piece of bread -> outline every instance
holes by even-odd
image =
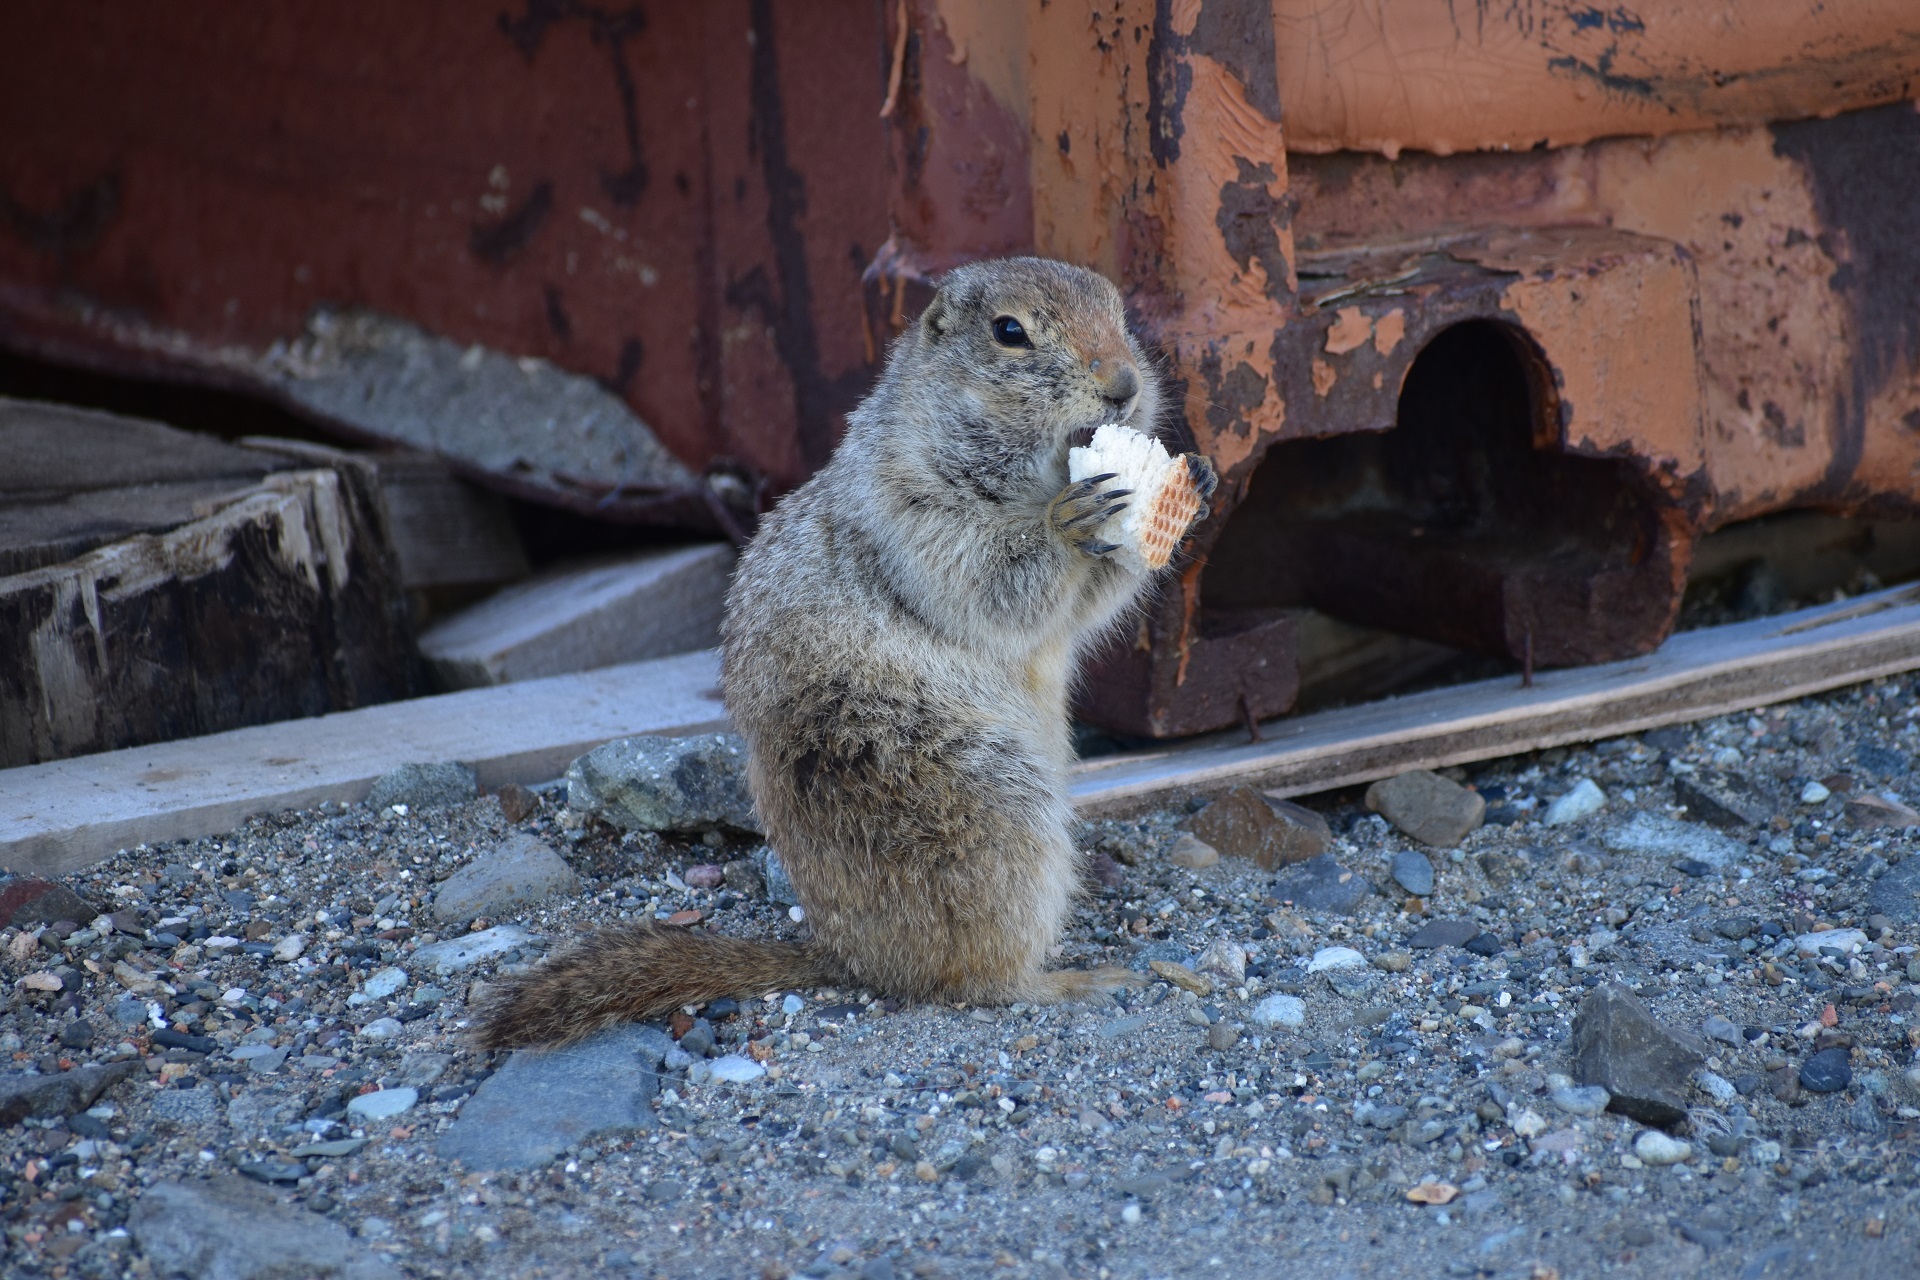
[[[1116,423],[1098,427],[1090,445],[1069,450],[1069,478],[1074,481],[1111,472],[1116,477],[1104,487],[1132,491],[1125,509],[1104,522],[1100,535],[1120,548],[1111,554],[1117,561],[1136,571],[1154,571],[1164,567],[1191,527],[1204,502],[1185,458],[1171,456],[1157,439]]]

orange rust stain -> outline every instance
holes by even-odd
[[[1902,99],[1920,74],[1920,7],[1907,0],[1742,0],[1738,5],[1687,0],[1642,0],[1628,11],[1596,8],[1530,4],[1485,8],[1465,22],[1450,4],[1387,4],[1380,0],[1273,0],[1279,76],[1291,147],[1304,151],[1373,150],[1392,157],[1407,148],[1446,154],[1469,149],[1527,149],[1541,142],[1557,146],[1612,135],[1653,135],[1818,115]]]
[[[1376,351],[1383,356],[1389,355],[1404,338],[1406,329],[1406,316],[1403,310],[1395,309],[1382,316],[1376,321],[1373,340]],[[1380,384],[1376,375],[1376,387]]]
[[[1329,394],[1337,381],[1337,374],[1333,367],[1318,356],[1311,361],[1311,375],[1316,395],[1323,398]]]
[[[1704,466],[1698,365],[1693,330],[1693,283],[1687,264],[1672,246],[1658,240],[1593,229],[1565,228],[1549,231],[1501,234],[1469,257],[1486,265],[1527,273],[1506,288],[1501,301],[1537,343],[1555,372],[1563,418],[1559,426],[1561,448],[1575,454],[1633,456],[1652,469],[1657,480],[1676,487]]]
[[[1701,334],[1702,393],[1711,478],[1717,494],[1716,524],[1773,508],[1793,494],[1821,484],[1845,427],[1839,419],[1842,389],[1847,385],[1850,319],[1828,282],[1840,266],[1825,248],[1810,183],[1795,161],[1776,154],[1769,131],[1741,129],[1595,147],[1591,170],[1592,196],[1618,227],[1674,241],[1691,254],[1697,278]]]
[[[1325,349],[1329,354],[1338,355],[1352,351],[1367,343],[1373,336],[1373,321],[1358,308],[1350,307],[1336,311],[1335,322],[1328,331],[1325,342]]]

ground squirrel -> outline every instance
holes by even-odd
[[[647,923],[602,929],[545,965],[507,983],[482,1014],[480,1040],[490,1047],[574,1041],[605,1027],[729,995],[841,983],[908,998],[988,1003],[1061,1001],[1127,983],[1126,970],[1045,970],[1078,884],[1066,779],[1072,758],[1068,696],[1078,657],[1133,601],[1150,575],[1123,568],[1100,530],[1127,499],[1106,474],[1069,484],[1068,450],[1098,424],[1120,422],[1151,432],[1159,404],[1158,379],[1127,328],[1119,292],[1099,274],[1038,258],[977,262],[950,272],[919,321],[892,345],[883,375],[826,467],[772,511],[739,562],[722,627],[727,709],[749,745],[749,787],[766,832],[790,874],[813,937],[800,943],[749,941]],[[1215,486],[1211,464],[1191,454],[1185,460],[1202,500]]]

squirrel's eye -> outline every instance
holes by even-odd
[[[995,318],[992,323],[993,336],[1000,345],[1011,347],[1031,347],[1031,343],[1024,328],[1018,320],[1011,316],[1004,315]]]

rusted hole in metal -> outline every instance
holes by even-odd
[[[1633,462],[1560,454],[1551,372],[1526,335],[1503,323],[1471,320],[1442,331],[1422,350],[1403,383],[1393,430],[1277,443],[1269,450],[1214,548],[1201,587],[1206,610],[1309,606],[1338,618],[1520,661],[1530,642],[1536,666],[1608,660],[1647,650],[1663,639],[1679,599],[1670,538]]]

